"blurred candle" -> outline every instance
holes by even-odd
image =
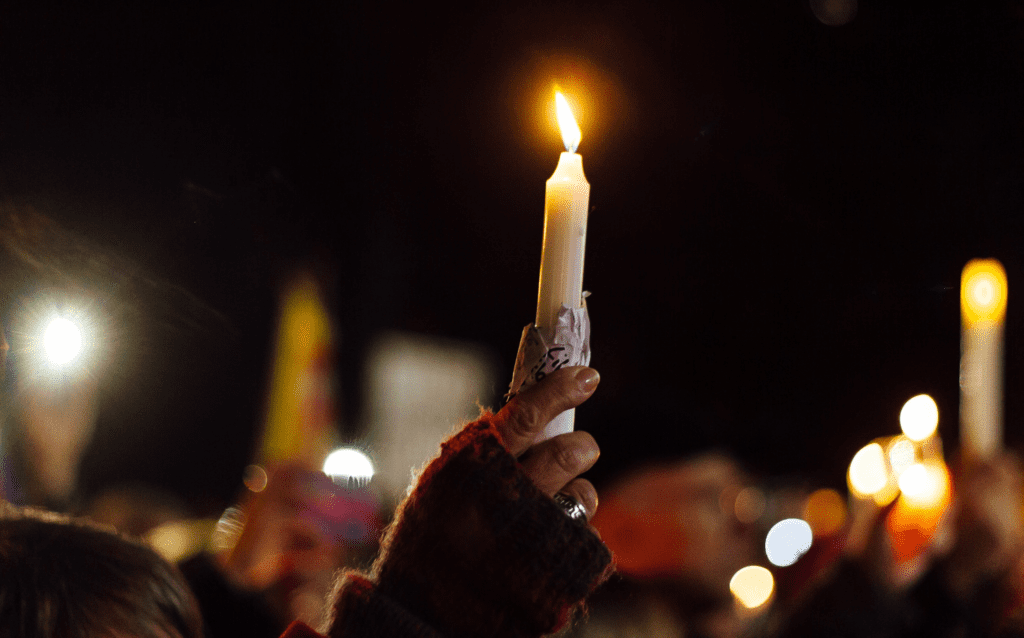
[[[1007,282],[1005,272],[999,260],[971,260],[963,269],[961,278],[962,350],[960,378],[961,395],[960,414],[960,437],[964,455],[968,458],[984,459],[993,456],[1002,446],[1002,399],[1003,389],[1002,356],[1003,329],[1007,300]]]
[[[577,308],[582,307],[582,282],[590,186],[584,176],[581,156],[575,152],[581,139],[581,133],[569,106],[562,93],[556,93],[556,109],[558,121],[566,151],[562,153],[554,173],[546,183],[545,217],[537,312],[535,325],[547,343],[552,345],[558,314],[562,307]],[[546,431],[554,434],[573,430],[574,410],[567,410],[548,426]]]

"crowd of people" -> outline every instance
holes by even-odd
[[[894,555],[894,530],[885,523],[891,511],[863,500],[849,521],[762,607],[740,606],[729,592],[729,579],[739,566],[759,562],[762,533],[721,503],[751,480],[734,460],[713,454],[644,473],[614,488],[600,516],[596,488],[582,476],[599,458],[598,442],[583,430],[544,439],[540,432],[557,415],[588,400],[601,380],[594,368],[564,367],[517,395],[495,413],[485,412],[442,443],[438,455],[423,468],[382,532],[371,562],[360,559],[342,531],[308,515],[319,490],[331,490],[328,476],[285,465],[270,469],[265,484],[254,490],[221,522],[230,527],[227,541],[173,564],[128,533],[139,530],[10,503],[33,501],[32,489],[15,495],[8,480],[0,486],[0,635],[14,638],[96,636],[191,637],[529,637],[555,633],[576,638],[798,636],[1024,636],[1024,473],[1012,453],[965,464],[954,472],[954,499],[939,528],[910,558]],[[32,264],[31,253],[15,259]]]
[[[544,426],[558,414],[585,401],[596,389],[600,375],[586,367],[562,369],[535,387],[518,395],[498,413],[483,415],[443,444],[440,455],[426,466],[383,537],[380,553],[368,574],[344,571],[329,601],[327,636],[538,636],[563,628],[585,597],[609,577],[612,567],[611,554],[586,522],[598,507],[594,486],[578,476],[595,463],[599,451],[591,435],[581,431],[534,443]],[[307,539],[304,548],[266,516],[245,521],[254,541],[214,559],[213,570],[185,567],[191,581],[145,546],[83,521],[7,506],[0,519],[0,634],[18,637],[132,635],[173,637],[259,635],[275,632],[279,618],[252,587],[262,564],[316,551],[316,539]],[[288,637],[319,635],[298,620],[284,630]],[[570,517],[554,498],[556,494],[584,510],[579,517]],[[226,600],[213,593],[234,590],[234,608],[216,606]]]
[[[957,477],[957,502],[949,514],[949,533],[911,563],[894,561],[883,508],[866,508],[847,528],[836,554],[766,612],[755,613],[730,601],[721,581],[736,565],[753,559],[755,536],[716,506],[719,493],[742,480],[739,468],[725,458],[705,458],[672,480],[684,491],[675,497],[684,532],[676,531],[677,555],[654,557],[664,570],[624,553],[622,571],[616,574],[613,556],[589,522],[597,512],[597,493],[581,475],[597,461],[598,445],[582,430],[537,443],[537,436],[551,417],[590,398],[600,380],[593,368],[575,367],[558,371],[493,414],[486,413],[443,443],[440,454],[425,467],[384,534],[376,560],[367,571],[333,570],[346,562],[322,531],[302,526],[290,471],[272,475],[262,503],[248,503],[235,543],[215,555],[201,555],[174,567],[144,544],[84,519],[5,504],[0,513],[0,633],[5,636],[287,636],[538,636],[560,631],[570,636],[1007,636],[1024,634],[1024,527],[1021,510],[1022,468],[1011,454],[968,466]],[[315,629],[301,621],[283,593],[325,566],[337,583],[322,602],[325,624]],[[636,526],[634,544],[657,543],[643,525]]]

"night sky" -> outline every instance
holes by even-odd
[[[700,2],[482,3],[479,8],[387,2],[149,7],[27,4],[0,14],[0,197],[6,206],[30,206],[173,289],[116,301],[133,308],[118,371],[104,386],[99,431],[82,470],[87,490],[130,478],[162,485],[212,508],[231,495],[250,456],[266,380],[276,289],[290,268],[305,264],[320,274],[342,337],[337,357],[343,435],[358,438],[362,360],[375,334],[395,329],[483,344],[510,375],[521,329],[535,313],[545,182],[562,150],[550,107],[554,83],[576,100],[583,136],[580,151],[592,189],[585,278],[593,327],[594,366],[603,373],[600,391],[577,414],[577,426],[593,433],[605,452],[591,476],[598,484],[642,463],[722,448],[765,476],[840,487],[851,455],[875,436],[895,434],[903,401],[925,391],[937,400],[946,451],[956,448],[960,270],[973,257],[997,257],[1006,267],[1010,284],[1006,350],[1007,440],[1024,446],[1020,392],[1024,326],[1013,292],[1024,273],[1024,3],[863,2],[845,26],[823,25],[805,0]],[[503,379],[482,402],[494,405],[506,388]]]

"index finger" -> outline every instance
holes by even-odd
[[[573,366],[557,370],[535,385],[518,394],[497,413],[495,425],[510,453],[517,457],[527,450],[547,424],[562,412],[580,405],[592,395],[600,380],[600,376],[595,369],[583,366]]]

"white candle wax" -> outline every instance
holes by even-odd
[[[562,153],[554,173],[546,183],[544,237],[543,242],[537,313],[535,325],[547,343],[552,344],[558,315],[562,307],[578,308],[582,306],[582,282],[590,186],[584,176],[581,156],[574,152],[580,140],[580,131],[564,98],[558,93],[556,97],[559,124],[567,151]],[[573,430],[575,410],[566,410],[549,424],[542,435],[544,439]]]
[[[969,459],[988,459],[995,455],[1002,447],[1003,418],[1002,414],[1003,392],[1003,323],[1005,315],[1007,292],[1005,272],[997,260],[973,260],[965,266],[962,276],[961,299],[962,314],[960,435],[964,456]]]
[[[553,337],[557,316],[563,305],[572,308],[582,307],[582,284],[588,207],[590,186],[584,177],[581,155],[570,152],[562,152],[554,175],[546,183],[545,218],[536,325],[546,339]]]

